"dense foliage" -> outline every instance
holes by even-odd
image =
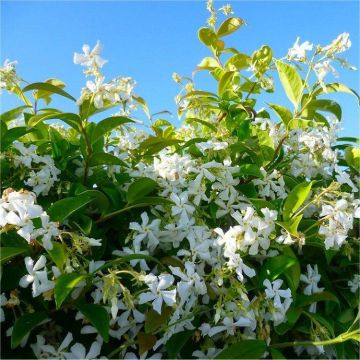
[[[360,181],[358,139],[351,137],[337,138],[341,117],[341,106],[333,100],[337,92],[347,92],[359,100],[357,93],[340,83],[326,83],[325,78],[337,64],[354,70],[340,55],[350,47],[349,35],[344,33],[326,46],[296,41],[285,57],[277,59],[267,45],[247,55],[225,45],[224,39],[246,24],[243,20],[233,16],[230,6],[215,10],[210,0],[208,26],[199,29],[199,39],[210,50],[210,56],[203,59],[193,72],[207,71],[217,85],[217,92],[199,90],[192,79],[174,74],[173,79],[183,87],[176,99],[183,125],[177,128],[165,119],[166,112],[150,116],[145,101],[134,93],[135,82],[130,78],[115,78],[107,83],[101,71],[104,64],[99,43],[92,49],[84,44],[83,53],[75,53],[74,62],[84,67],[88,79],[78,100],[66,92],[64,83],[56,78],[28,85],[16,72],[16,62],[6,61],[1,70],[1,87],[18,97],[24,104],[1,114],[1,147],[2,197],[0,201],[1,250],[1,349],[3,358],[285,358],[358,358],[359,236],[360,201],[357,197]],[[57,95],[76,102],[77,112],[65,112],[48,106]],[[265,93],[268,99],[275,90],[288,98],[293,107],[260,101]],[[150,117],[146,124],[138,124],[141,110]],[[279,78],[279,86],[275,89],[273,78]],[[217,18],[226,15],[219,26]]]

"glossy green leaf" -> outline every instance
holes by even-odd
[[[313,182],[302,182],[294,187],[290,193],[289,192],[288,196],[285,201],[283,209],[283,217],[285,221],[289,220],[305,201],[309,195],[313,184]]]
[[[75,306],[96,329],[106,343],[109,339],[110,318],[108,313],[104,307],[100,305],[96,304],[92,304],[77,303]]]
[[[273,257],[266,260],[261,268],[259,278],[259,286],[263,286],[263,281],[268,278],[271,282],[275,280],[283,273],[289,268],[296,264],[297,261],[298,260],[290,256],[284,255],[280,255]]]
[[[236,343],[221,351],[214,359],[258,359],[262,358],[267,348],[265,341],[259,340],[243,340]]]
[[[135,122],[131,119],[127,117],[121,116],[115,116],[104,119],[98,123],[97,123],[92,135],[91,142],[93,144],[100,138],[111,131],[120,126],[127,123],[133,123]]]
[[[119,165],[124,167],[128,167],[128,165],[123,161],[117,157],[111,154],[107,153],[95,153],[91,155],[90,160],[89,162],[90,166],[111,165]]]
[[[238,71],[240,71],[249,67],[251,63],[251,59],[248,55],[240,53],[236,54],[231,57],[225,62],[224,67],[230,70],[235,70],[232,68],[234,68]]]
[[[0,121],[4,121],[5,123],[16,119],[17,118],[29,107],[28,105],[24,105],[12,109],[1,114],[0,117]]]
[[[32,313],[28,313],[22,316],[15,321],[12,332],[11,337],[11,348],[16,348],[27,335],[36,327],[50,320],[46,312],[34,312]]]
[[[195,118],[186,118],[185,121],[191,124],[192,123],[198,123],[209,128],[210,129],[215,132],[217,132],[217,130],[216,126],[212,124],[207,121]]]
[[[1,151],[3,151],[6,149],[15,141],[29,133],[30,133],[36,130],[34,129],[30,129],[26,127],[22,126],[20,127],[15,127],[8,130],[4,133],[1,134]]]
[[[61,276],[56,279],[54,291],[54,296],[57,309],[58,308],[60,308],[62,304],[70,293],[72,292],[75,287],[80,281],[84,280],[89,276],[86,274],[82,274],[75,272],[71,273],[68,273],[60,275]]]
[[[293,115],[290,110],[289,111],[286,107],[276,104],[269,103],[270,108],[271,108],[285,125],[286,127],[290,121],[293,117]]]
[[[314,100],[313,100],[308,104],[307,108],[309,108],[314,111],[320,110],[321,111],[329,112],[336,116],[340,121],[342,117],[342,112],[341,107],[339,104],[332,100],[318,99]]]
[[[194,330],[186,330],[175,334],[168,340],[166,344],[167,354],[168,359],[176,359],[178,356],[181,350],[187,342],[191,337],[194,332]]]
[[[245,21],[238,17],[230,17],[232,18],[228,18],[222,23],[217,31],[217,37],[223,37],[229,35],[237,30],[243,25],[245,24]]]
[[[358,100],[358,101],[360,105],[360,97],[355,90],[352,89],[343,84],[339,83],[333,83],[331,84],[327,84],[323,87],[325,88],[319,87],[312,95],[313,97],[317,97],[318,95],[331,93],[334,92],[342,92],[349,93],[355,96]]]
[[[28,251],[28,248],[22,247],[1,247],[0,250],[0,263],[2,264],[12,259],[12,258],[17,256],[23,254]]]
[[[50,207],[47,212],[52,220],[53,221],[63,222],[67,218],[73,213],[86,205],[92,201],[94,201],[92,197],[84,195],[80,196],[65,198],[56,202],[52,205]]]
[[[298,294],[295,300],[294,305],[298,307],[304,307],[312,304],[313,303],[321,301],[329,301],[334,302],[339,304],[339,300],[338,299],[334,294],[327,291],[322,291],[324,292],[317,293],[310,295],[308,295]]]
[[[242,164],[244,165],[240,165],[238,175],[252,176],[263,179],[264,176],[260,169],[260,167],[254,164]]]
[[[228,91],[232,84],[233,79],[235,74],[235,72],[231,71],[227,71],[229,72],[225,72],[221,78],[218,85],[218,93],[219,97],[221,97],[226,93],[224,92]]]
[[[72,100],[76,102],[76,99],[59,87],[45,82],[36,82],[38,83],[33,83],[28,85],[21,90],[25,92],[32,90],[41,90],[45,91],[49,93],[57,94]]]
[[[53,242],[53,247],[51,250],[47,250],[47,251],[51,258],[59,269],[62,270],[67,260],[66,249],[65,245],[62,243],[57,242]]]
[[[286,94],[289,99],[293,104],[296,110],[302,96],[303,84],[302,80],[295,67],[284,62],[276,60],[275,63],[280,79]]]
[[[198,33],[198,37],[202,43],[203,43],[207,46],[210,46],[214,44],[217,40],[217,36],[214,32],[214,31],[209,28],[205,27],[203,28],[201,28]]]
[[[143,177],[139,178],[138,178],[129,186],[127,194],[127,200],[129,204],[132,204],[142,199],[147,195],[154,191],[158,185],[155,181],[149,178]]]

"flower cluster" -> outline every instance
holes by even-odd
[[[348,358],[356,356],[358,350],[352,342],[359,335],[355,329],[360,279],[356,262],[359,247],[358,234],[360,213],[358,161],[357,138],[344,138],[339,146],[337,132],[341,119],[341,107],[333,100],[324,99],[326,67],[351,45],[348,35],[342,34],[328,46],[315,46],[307,41],[301,44],[299,37],[284,59],[275,59],[269,46],[263,46],[250,56],[225,47],[224,38],[246,23],[238,17],[229,17],[217,28],[218,17],[233,14],[229,4],[216,11],[213,1],[208,1],[209,27],[200,29],[199,37],[215,56],[203,59],[195,71],[209,71],[219,84],[217,94],[197,89],[192,79],[174,75],[175,81],[184,87],[176,99],[184,122],[179,128],[155,114],[148,126],[131,116],[139,105],[149,114],[145,101],[134,94],[135,81],[127,77],[105,81],[100,69],[106,64],[99,41],[93,49],[84,44],[83,54],[75,53],[73,62],[85,67],[85,75],[93,77],[81,91],[78,114],[47,108],[53,94],[76,100],[64,91],[63,82],[54,93],[42,95],[41,83],[35,83],[34,106],[19,89],[13,92],[26,102],[26,114],[21,107],[4,115],[4,156],[0,159],[4,180],[0,209],[2,281],[0,320],[4,329],[3,356],[69,359],[122,358],[233,358],[244,356],[251,358],[300,357],[306,352],[311,357]],[[285,91],[295,109],[272,103],[259,109],[257,93],[273,92],[272,73],[276,68]],[[120,106],[119,112],[94,122],[92,115]],[[14,77],[14,64],[7,62],[0,72]],[[319,81],[309,85],[310,71],[315,71]],[[46,119],[58,119],[67,125],[46,124]],[[300,69],[306,65],[309,71],[304,77]],[[21,125],[16,122],[22,115],[27,120]],[[223,53],[228,54],[225,62],[219,61]],[[321,115],[325,110],[337,118]],[[272,111],[282,121],[274,121]]]

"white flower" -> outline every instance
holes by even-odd
[[[350,287],[350,291],[354,293],[356,293],[360,287],[360,275],[358,274],[354,274],[354,276],[352,280],[348,281],[348,286]]]
[[[48,280],[47,274],[47,270],[45,266],[46,264],[46,259],[43,254],[34,265],[34,261],[29,257],[24,258],[26,268],[28,272],[28,275],[25,275],[20,279],[19,284],[20,286],[25,288],[32,284],[32,290],[33,298],[53,288],[54,287],[54,283]]]
[[[151,276],[147,275],[144,279],[148,286],[151,291],[145,293],[141,293],[139,297],[139,304],[143,304],[152,301],[152,305],[154,310],[160,314],[163,301],[169,306],[173,305],[176,301],[176,289],[168,290],[164,290],[169,288],[173,284],[174,280],[174,276],[167,274],[162,274],[157,277],[151,274]]]
[[[139,245],[142,241],[147,240],[147,245],[150,251],[152,251],[156,248],[159,243],[159,226],[161,221],[160,219],[156,219],[149,223],[149,218],[146,212],[141,213],[142,224],[134,222],[129,223],[129,229],[135,230],[137,234],[134,238],[134,244]]]
[[[314,67],[314,70],[318,79],[320,84],[324,90],[324,92],[327,92],[326,86],[324,84],[324,79],[326,75],[330,72],[332,72],[334,76],[336,76],[337,78],[338,75],[336,71],[332,65],[330,65],[330,61],[328,60],[326,60],[321,63],[317,63]]]
[[[214,359],[219,351],[220,351],[220,349],[214,348],[208,348],[206,352],[206,353],[202,351],[198,350],[194,351],[191,355],[199,359]]]
[[[235,335],[235,334],[237,327],[247,327],[251,325],[251,320],[247,318],[243,317],[239,317],[236,321],[231,317],[225,317],[223,321],[223,325],[213,327],[209,330],[208,335],[211,337],[219,333],[219,332],[226,331],[228,335]]]
[[[317,264],[315,264],[313,269],[309,263],[307,266],[307,274],[301,274],[300,279],[302,281],[308,284],[304,289],[304,294],[307,295],[311,295],[313,294],[322,292],[325,288],[320,288],[319,289],[318,284],[321,278],[321,276],[318,272],[318,268]],[[309,311],[313,313],[317,312],[316,311],[316,303],[314,303],[310,305]]]
[[[343,32],[345,33],[339,34],[337,38],[333,40],[331,44],[327,46],[322,48],[321,50],[326,52],[329,54],[339,53],[347,51],[351,46],[352,44],[349,37],[349,33]]]
[[[84,54],[74,53],[74,62],[75,64],[79,64],[90,68],[97,67],[101,68],[107,61],[108,60],[101,59],[100,54],[102,50],[102,46],[98,40],[95,46],[91,51],[89,45],[83,45],[82,49]]]
[[[178,267],[169,266],[173,274],[181,278],[181,281],[177,283],[177,289],[181,300],[181,304],[187,302],[192,305],[195,301],[194,296],[205,295],[207,292],[206,286],[204,281],[199,275],[196,271],[194,263],[187,261],[185,264],[186,273],[180,270],[180,268]]]
[[[117,250],[113,251],[113,254],[119,256],[123,256],[136,254],[149,255],[149,251],[145,250],[140,250],[140,246],[139,244],[134,242],[133,245],[133,249],[129,247],[125,247],[121,250]],[[149,270],[149,268],[147,264],[145,259],[133,259],[135,260],[130,260],[130,264],[133,268],[134,267],[138,264],[139,264],[141,269],[147,271],[145,270]]]
[[[171,208],[172,214],[174,216],[178,215],[179,217],[179,224],[180,226],[184,226],[189,223],[191,215],[195,212],[195,207],[189,203],[188,198],[188,191],[187,193],[186,191],[177,196],[174,192],[170,195],[170,199],[176,204]]]
[[[306,41],[301,44],[299,44],[300,37],[297,37],[296,41],[291,49],[289,49],[288,54],[288,56],[287,54],[289,60],[302,61],[306,58],[306,51],[311,51],[313,48],[313,44],[311,44],[307,41]]]
[[[53,356],[53,357],[58,359],[62,359],[66,356],[65,353],[70,344],[73,340],[73,336],[69,331],[68,333],[57,349],[55,349],[55,347],[51,345],[45,345],[45,340],[43,337],[37,336],[37,343],[29,345],[33,348],[35,355],[37,355],[39,359],[43,353],[47,354]],[[38,353],[39,355],[36,354]]]
[[[265,289],[266,297],[269,299],[273,299],[274,305],[277,308],[282,308],[283,306],[282,301],[281,303],[281,298],[288,299],[292,298],[291,297],[291,291],[289,288],[285,290],[279,288],[283,285],[283,280],[279,279],[276,280],[271,283],[268,279],[264,279],[263,285],[267,288]]]
[[[64,354],[67,360],[68,359],[85,359],[89,360],[93,359],[97,359],[100,354],[101,350],[102,342],[98,341],[96,341],[92,343],[92,344],[89,351],[86,354],[86,349],[82,344],[78,343],[74,344],[70,349],[71,352],[67,353]]]

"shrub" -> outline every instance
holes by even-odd
[[[75,53],[74,62],[83,66],[88,80],[78,100],[66,92],[64,83],[56,79],[26,85],[16,72],[15,62],[6,61],[1,71],[1,87],[17,96],[24,104],[1,114],[1,146],[2,196],[0,207],[2,281],[1,308],[3,357],[32,358],[139,358],[235,358],[358,357],[357,341],[359,337],[357,307],[360,278],[358,271],[360,201],[356,198],[360,181],[358,140],[352,137],[338,138],[337,133],[341,119],[341,106],[326,95],[339,92],[356,93],[341,83],[326,84],[325,78],[335,62],[352,69],[339,55],[350,47],[349,34],[343,33],[328,46],[296,42],[285,57],[276,60],[269,46],[264,46],[248,55],[226,46],[224,39],[246,24],[243,20],[233,16],[229,6],[222,7],[226,19],[218,26],[218,13],[209,1],[209,25],[198,30],[199,39],[212,53],[197,65],[196,71],[207,71],[217,84],[217,92],[198,90],[191,79],[174,74],[174,80],[183,87],[176,99],[183,124],[179,129],[158,114],[151,116],[145,101],[134,93],[135,82],[130,78],[116,78],[106,83],[101,70],[106,61],[102,59],[100,42],[92,49],[84,44],[83,54]],[[277,92],[284,92],[292,104],[292,109],[271,102],[259,110],[257,103],[264,93],[274,93],[273,74],[281,80]],[[78,112],[71,113],[48,107],[55,95],[76,102]],[[137,124],[141,108],[149,117],[148,125]]]

